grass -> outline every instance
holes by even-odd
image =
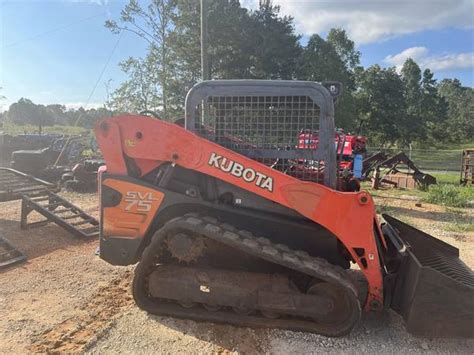
[[[474,201],[474,189],[471,187],[456,186],[451,184],[439,184],[430,186],[426,194],[423,199],[426,202],[445,206],[454,207],[467,207],[470,201]]]
[[[443,143],[439,146],[436,146],[435,148],[447,150],[452,150],[465,149],[474,148],[474,140],[473,142],[455,143]]]
[[[467,223],[456,221],[453,222],[448,224],[445,228],[446,231],[461,233],[474,232],[474,223]]]
[[[376,213],[379,214],[389,214],[393,213],[394,209],[393,207],[388,205],[384,203],[382,204],[380,204],[376,205]]]
[[[430,173],[430,175],[434,176],[437,180],[438,184],[448,184],[459,185],[460,181],[460,173],[456,172],[451,172],[441,173],[437,172],[439,173]]]
[[[42,130],[45,134],[49,133],[53,134],[76,135],[85,135],[91,133],[91,130],[83,127],[72,126],[56,125],[51,126],[44,126]],[[13,135],[17,135],[27,133],[38,133],[38,126],[29,124],[22,125],[14,124],[10,122],[4,122],[2,127],[0,127],[0,131],[2,131],[7,134]]]
[[[371,183],[367,181],[361,183],[362,189],[366,189],[370,191],[373,196],[380,197],[386,196],[399,197],[404,195],[418,197],[422,199],[426,198],[429,193],[429,189],[423,190],[419,188],[413,189],[391,188],[384,189],[380,190],[371,190]],[[429,174],[435,177],[437,181],[438,185],[452,185],[460,189],[460,191],[464,191],[463,194],[467,194],[468,199],[474,200],[474,195],[469,193],[469,188],[466,188],[459,186],[460,174],[456,172],[438,172],[434,173],[429,171]],[[470,190],[473,191],[472,187]]]
[[[415,164],[421,171],[426,172],[429,170],[437,171],[435,170],[444,171],[449,170],[453,171],[460,169],[462,152],[460,148],[459,150],[413,150],[411,158]]]

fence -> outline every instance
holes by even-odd
[[[368,156],[377,151],[382,151],[392,155],[402,151],[411,158],[417,167],[424,172],[456,172],[460,173],[461,167],[462,149],[454,150],[417,149],[398,149],[376,148],[368,148]]]

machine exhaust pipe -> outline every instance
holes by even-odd
[[[387,238],[397,250],[398,257],[397,268],[391,275],[390,300],[390,307],[403,316],[408,331],[416,336],[434,337],[474,338],[474,272],[459,259],[459,250],[456,248],[388,215],[382,215],[386,223],[383,227],[383,231]]]

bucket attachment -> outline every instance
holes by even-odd
[[[384,233],[398,250],[399,261],[394,282],[391,286],[391,302],[390,307],[403,316],[408,331],[414,335],[430,337],[453,337],[474,338],[474,272],[460,260],[458,249],[388,215],[382,215],[386,223],[383,227]]]

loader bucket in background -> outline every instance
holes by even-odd
[[[430,337],[453,337],[474,338],[474,272],[459,259],[459,250],[452,246],[398,220],[388,215],[383,215],[384,220],[389,224],[407,248],[401,252],[402,256],[401,261],[392,295],[391,308],[403,316],[408,331],[414,335]]]

